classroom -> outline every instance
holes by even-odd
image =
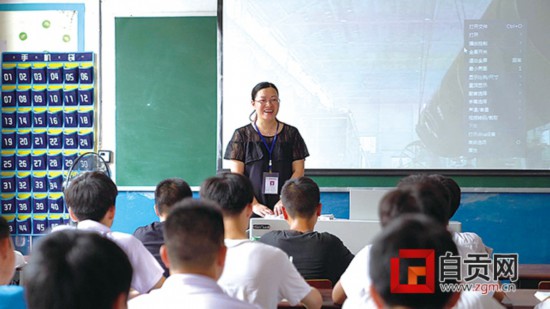
[[[550,229],[546,226],[550,213],[550,121],[546,90],[550,77],[548,43],[539,43],[530,36],[548,37],[549,22],[520,10],[508,16],[511,4],[503,0],[461,1],[461,7],[444,0],[422,1],[432,16],[416,16],[410,12],[424,12],[398,1],[397,8],[379,1],[352,1],[335,8],[326,1],[284,1],[270,4],[268,0],[155,0],[67,0],[60,2],[41,0],[15,0],[0,2],[0,25],[0,48],[2,55],[2,215],[10,224],[16,250],[29,254],[34,242],[54,226],[70,221],[63,202],[64,180],[72,162],[83,152],[99,152],[107,162],[112,180],[117,184],[116,217],[111,230],[127,233],[158,219],[153,207],[155,185],[164,178],[181,177],[189,183],[196,198],[202,181],[230,167],[223,155],[234,130],[248,122],[249,89],[262,80],[274,82],[282,93],[280,119],[299,128],[311,154],[305,162],[305,173],[321,187],[322,215],[340,220],[378,220],[377,210],[379,199],[405,176],[416,173],[438,173],[452,177],[462,188],[460,208],[452,218],[463,232],[475,232],[497,253],[513,253],[519,256],[519,264],[550,264]],[[492,58],[481,55],[487,42],[496,44],[505,56]],[[63,72],[64,82],[41,84],[35,77],[43,71],[44,77]],[[506,34],[487,39],[496,28],[506,29]],[[25,83],[21,74],[35,75],[32,86]],[[487,99],[502,102],[497,108],[485,106]],[[360,29],[366,19],[372,29],[363,33]],[[37,164],[49,165],[49,169],[30,169]],[[498,80],[508,86],[497,88]],[[338,59],[332,68],[330,58]],[[462,36],[449,39],[456,32]]]

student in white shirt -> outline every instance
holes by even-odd
[[[170,309],[174,308],[223,309],[239,309],[260,308],[254,305],[226,295],[216,281],[221,275],[224,268],[227,249],[224,244],[224,227],[222,215],[214,202],[200,200],[186,199],[177,203],[170,212],[164,224],[164,234],[165,244],[160,248],[161,258],[170,269],[170,275],[162,287],[153,291],[146,295],[141,295],[129,301],[128,305],[130,309],[143,308],[143,309],[156,308]]]
[[[115,203],[118,192],[116,185],[108,176],[100,172],[88,172],[72,180],[64,191],[65,199],[72,220],[77,222],[77,228],[79,229],[97,232],[112,240],[120,246],[127,254],[133,268],[133,274],[131,287],[138,293],[146,293],[153,289],[160,287],[164,281],[163,269],[151,254],[138,239],[129,234],[111,231],[111,227],[113,223],[115,215]]]
[[[249,240],[246,233],[252,211],[253,189],[249,179],[241,174],[224,173],[218,176],[209,178],[203,182],[200,191],[201,198],[212,200],[220,205],[224,220],[225,232],[225,243],[228,249],[224,271],[218,282],[229,295],[260,306],[267,309],[275,309],[283,297],[293,306],[301,302],[308,308],[320,308],[322,304],[322,297],[316,289],[309,286],[283,251],[275,247],[258,242]]]

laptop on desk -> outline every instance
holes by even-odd
[[[378,220],[358,220],[335,219],[331,220],[318,220],[315,226],[315,230],[319,232],[328,232],[340,238],[344,244],[353,254],[357,254],[362,248],[371,243],[373,239],[382,228]],[[285,230],[289,229],[288,223],[283,218],[250,218],[250,224],[249,235],[250,239],[258,239],[263,235],[274,230]],[[450,230],[461,232],[461,223],[456,221],[450,221]]]

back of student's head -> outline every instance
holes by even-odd
[[[240,214],[248,204],[252,203],[254,195],[252,185],[248,177],[240,174],[232,173],[222,173],[220,175],[206,179],[202,184],[200,190],[200,197],[206,199],[211,200],[219,204],[224,215],[225,216],[234,216]]]
[[[450,252],[454,257],[459,254],[451,235],[444,226],[436,223],[430,217],[420,214],[405,214],[391,221],[374,240],[370,251],[369,272],[374,290],[380,295],[387,307],[401,306],[409,308],[424,308],[429,309],[444,308],[451,298],[453,293],[442,292],[438,283],[439,263],[439,257],[444,256],[446,252]],[[394,290],[396,283],[392,284],[392,272],[397,272],[392,267],[392,259],[398,258],[402,249],[426,249],[434,251],[434,293],[404,293]],[[409,281],[409,275],[410,267],[422,267],[426,270],[429,266],[424,258],[399,258],[398,268],[399,276],[399,284],[407,285]],[[427,284],[426,275],[419,277],[418,284]],[[454,279],[446,283],[457,283]]]
[[[380,222],[382,227],[384,227],[392,220],[398,216],[408,213],[422,213],[422,207],[419,200],[416,197],[411,190],[405,190],[397,188],[387,192],[382,198],[379,203],[379,216]]]
[[[398,184],[398,188],[402,190],[409,190],[419,201],[423,213],[428,215],[435,219],[442,224],[447,225],[449,217],[449,194],[446,187],[439,181],[426,175],[412,175],[402,179]]]
[[[211,201],[203,200],[186,199],[177,203],[169,213],[164,226],[164,237],[171,271],[180,271],[188,269],[208,269],[214,262],[221,247],[224,246],[224,229],[223,218],[218,205]]]
[[[449,219],[453,217],[460,205],[461,199],[461,188],[455,180],[450,177],[439,174],[433,174],[429,176],[437,180],[446,187],[449,194],[449,204],[450,208],[449,215]]]
[[[100,308],[111,309],[114,303],[122,297],[125,303],[129,290],[132,277],[132,267],[126,255],[118,245],[99,234],[72,229],[68,229],[49,234],[41,239],[33,250],[29,264],[24,267],[25,291],[29,309],[58,309],[73,308],[96,309]]]
[[[157,207],[159,214],[167,214],[170,208],[176,203],[184,199],[185,198],[192,197],[192,190],[187,182],[180,178],[169,178],[162,181],[156,186],[155,193],[155,206]]]
[[[281,192],[281,200],[288,214],[292,217],[296,217],[309,218],[316,214],[317,208],[320,202],[320,191],[318,186],[311,178],[303,176],[298,178],[293,178],[286,181]]]
[[[113,181],[105,174],[101,172],[87,172],[72,180],[68,186],[64,191],[65,202],[79,221],[90,219],[96,221],[100,221],[111,207],[115,205],[116,199],[118,192],[117,187]]]
[[[393,219],[403,214],[410,213],[422,213],[431,217],[445,226],[448,222],[447,214],[448,208],[447,201],[443,194],[441,194],[440,187],[435,186],[430,182],[419,182],[417,183],[404,184],[397,188],[390,191],[384,195],[379,204],[379,217],[382,227],[386,226]]]

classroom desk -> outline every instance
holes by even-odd
[[[541,281],[550,281],[550,264],[518,264],[518,280],[517,284],[519,289],[534,289],[538,288],[538,283]]]
[[[332,300],[332,289],[318,289],[321,294],[323,301],[322,307],[320,308],[327,309],[337,309],[342,307],[338,304],[334,304]],[[305,308],[303,305],[291,306],[288,302],[284,301],[278,304],[278,308]]]
[[[506,293],[506,297],[501,302],[506,308],[511,309],[530,309],[535,307],[540,302],[534,295],[537,289],[518,289],[514,292],[510,292]]]

